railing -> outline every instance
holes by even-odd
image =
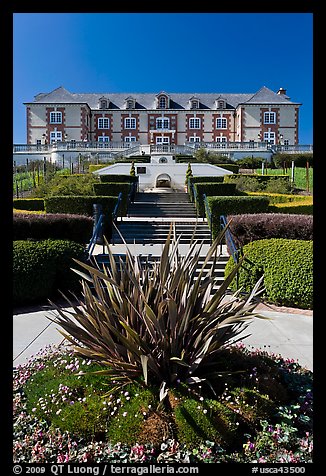
[[[211,220],[212,216],[210,208],[208,202],[206,194],[203,194],[203,198],[205,210],[205,212],[207,219],[208,225],[211,231],[211,233],[210,240],[212,244],[212,222]]]
[[[94,141],[59,141],[49,144],[17,144],[13,146],[13,153],[22,152],[54,151],[81,150],[88,150],[93,149],[97,150],[108,149],[116,149],[127,150],[136,146],[140,146],[138,142],[122,142],[114,141],[110,142]]]
[[[100,214],[98,221],[94,230],[93,233],[92,237],[89,244],[88,245],[86,250],[88,255],[88,258],[90,258],[92,254],[97,241],[103,231],[104,218],[104,214]]]
[[[227,228],[225,233],[225,237],[227,248],[229,253],[233,258],[234,262],[237,264],[239,260],[240,252],[237,248],[233,239],[232,234],[229,229],[230,228]],[[221,214],[220,219],[220,229],[222,230],[227,227],[227,221],[225,216]]]
[[[117,222],[118,215],[121,202],[122,202],[122,192],[120,192],[118,196],[118,199],[114,209],[112,213],[112,222],[115,223]]]

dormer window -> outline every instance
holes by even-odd
[[[158,109],[168,109],[169,107],[169,99],[166,93],[161,93],[157,95],[156,100],[157,101],[156,104]]]
[[[109,104],[109,100],[106,98],[103,97],[99,99],[99,108],[102,109],[108,109]]]
[[[135,107],[135,99],[131,97],[128,97],[126,100],[125,107],[126,105],[126,109],[134,109]]]
[[[226,107],[226,101],[224,99],[220,98],[219,97],[216,101],[216,108],[219,109],[225,109]]]
[[[199,109],[199,99],[195,97],[191,97],[189,101],[190,105],[190,109]]]
[[[167,98],[165,96],[161,96],[159,99],[159,108],[162,109],[166,109],[167,105]]]

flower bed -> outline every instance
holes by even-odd
[[[105,375],[90,373],[100,369],[98,364],[86,359],[80,358],[67,348],[52,345],[44,348],[25,364],[18,366],[14,373],[14,462],[40,463],[89,462],[141,463],[156,462],[198,463],[233,462],[262,462],[287,463],[312,462],[313,443],[312,428],[312,373],[295,362],[257,349],[249,350],[242,345],[233,345],[230,349],[226,349],[224,358],[230,372],[223,375],[215,388],[217,395],[213,398],[203,389],[187,395],[177,390],[171,394],[171,414],[175,420],[178,438],[169,436],[154,443],[153,436],[159,425],[154,425],[158,410],[148,388],[125,387],[117,392],[108,394],[109,388]],[[214,436],[208,423],[212,420],[214,405],[224,409],[225,421],[223,439],[207,437]],[[193,430],[177,415],[179,407],[184,413],[187,406],[190,417],[196,418],[205,433],[192,444],[189,436]],[[123,428],[130,417],[133,422],[138,419],[140,431],[135,432],[134,440],[130,441],[130,424]],[[147,400],[143,398],[137,404],[137,398],[143,391],[147,392]],[[232,364],[241,371],[232,372]]]

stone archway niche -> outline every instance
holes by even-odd
[[[171,188],[171,177],[167,174],[163,173],[163,174],[158,175],[156,179],[156,187],[159,188],[161,187],[166,188]]]

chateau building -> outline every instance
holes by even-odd
[[[170,93],[163,91],[156,93],[71,93],[61,86],[51,92],[37,94],[32,102],[26,102],[27,124],[27,144],[35,145],[50,144],[58,142],[78,142],[82,141],[103,143],[103,147],[109,143],[131,143],[155,145],[185,145],[191,143],[231,143],[235,142],[248,143],[264,142],[270,144],[295,145],[299,143],[298,131],[299,111],[300,103],[292,101],[287,95],[285,89],[280,88],[276,93],[264,86],[255,93]]]

